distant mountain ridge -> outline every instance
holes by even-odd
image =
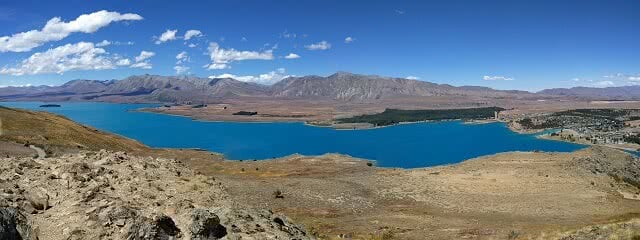
[[[370,100],[399,97],[426,96],[483,96],[502,97],[513,94],[506,91],[502,91],[481,87],[456,87],[445,84],[437,84],[429,82],[398,78],[385,77],[373,75],[362,75],[343,72],[338,72],[327,77],[314,76],[292,77],[283,80],[275,84],[271,88],[271,95],[278,97],[287,97],[291,98],[302,97],[315,97],[328,98],[340,100]],[[522,91],[522,95],[532,95],[530,93]]]
[[[496,90],[491,88],[478,86],[455,86],[408,79],[338,72],[327,77],[315,76],[289,77],[270,86],[240,81],[229,78],[204,78],[189,76],[169,76],[147,75],[131,76],[121,80],[73,80],[59,86],[0,87],[0,100],[7,101],[39,100],[44,101],[89,101],[134,102],[213,102],[231,98],[267,98],[290,99],[317,99],[347,101],[372,101],[396,98],[427,97],[447,96],[452,97],[536,99],[560,96],[567,97],[582,97],[592,94],[596,97],[612,97],[619,96],[612,93],[600,93],[596,90],[566,89],[550,89],[536,93],[514,90]],[[627,91],[620,90],[625,97],[640,98],[640,86]]]
[[[609,100],[640,100],[640,86],[623,86],[621,87],[609,87],[603,88],[583,87],[563,88],[545,89],[537,93],[550,95],[571,97],[578,98],[592,99]]]
[[[120,80],[101,81],[93,80],[73,80],[62,85],[51,87],[47,86],[29,87],[9,87],[0,89],[0,100],[34,100],[57,101],[103,101],[126,102],[169,102],[192,101],[208,101],[216,98],[250,96],[267,96],[268,86],[243,82],[228,78],[213,79],[184,76],[175,77],[171,76],[142,75],[133,76]]]

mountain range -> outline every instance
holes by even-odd
[[[338,72],[327,77],[315,76],[289,77],[269,86],[254,83],[244,82],[229,78],[202,78],[191,76],[169,76],[147,75],[132,76],[121,80],[73,80],[59,86],[0,87],[0,100],[5,101],[35,100],[46,101],[97,101],[120,102],[197,102],[206,103],[232,98],[312,99],[346,101],[373,101],[397,98],[450,96],[448,97],[464,97],[534,99],[563,97],[568,98],[576,98],[618,100],[640,99],[640,86],[605,88],[592,88],[580,87],[568,89],[548,89],[536,93],[513,90],[497,90],[486,87],[474,86],[455,86],[408,79],[356,74],[344,72]]]
[[[539,92],[538,93],[549,95],[569,97],[578,98],[590,99],[611,100],[636,100],[640,99],[640,86],[624,86],[620,87],[612,87],[600,88],[584,87],[562,88],[547,89]]]

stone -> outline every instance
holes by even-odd
[[[126,222],[126,219],[122,218],[120,219],[116,219],[114,222],[115,225],[119,227],[121,227],[125,226]]]
[[[179,238],[181,237],[180,229],[178,229],[173,220],[169,217],[165,215],[158,215],[151,219],[144,217],[139,218],[131,225],[127,231],[126,236],[126,240],[167,240]]]
[[[191,240],[211,240],[220,239],[227,235],[227,231],[225,227],[220,224],[220,220],[218,216],[206,210],[202,209],[194,209],[191,216],[191,224],[189,228],[191,235]]]
[[[50,207],[49,203],[49,199],[50,199],[46,192],[43,191],[38,189],[32,189],[27,192],[26,197],[30,204],[37,210],[45,210],[49,208]]]
[[[38,238],[36,233],[31,226],[31,222],[27,216],[22,212],[18,209],[10,207],[0,207],[0,239],[5,240],[37,240]]]
[[[32,204],[26,201],[22,201],[24,202],[21,202],[20,207],[23,211],[30,214],[34,214],[38,212],[32,205]]]

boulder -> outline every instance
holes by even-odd
[[[191,224],[189,228],[191,235],[191,240],[213,240],[220,239],[227,235],[227,231],[225,227],[220,224],[220,220],[218,216],[212,213],[207,210],[201,209],[196,209],[192,211],[191,219]]]
[[[228,234],[227,238],[232,239],[243,239],[247,238],[252,239],[316,239],[312,236],[307,234],[303,227],[292,223],[289,219],[284,216],[276,214],[268,210],[246,209],[231,209],[219,208],[214,211],[220,218],[221,225],[228,227]]]
[[[50,199],[47,193],[41,189],[32,189],[27,192],[25,196],[26,198],[33,207],[37,210],[45,210],[49,208],[50,207],[49,203],[49,199]]]
[[[165,215],[158,215],[152,219],[144,217],[138,218],[129,228],[126,234],[126,240],[171,240],[176,239],[181,237],[180,229],[178,229],[173,220],[169,217]]]
[[[36,232],[34,231],[30,221],[24,213],[17,209],[12,207],[0,207],[0,239],[5,240],[37,240],[38,238]]]

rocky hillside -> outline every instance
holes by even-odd
[[[621,87],[593,88],[589,87],[560,88],[542,90],[539,93],[543,94],[561,96],[565,96],[572,97],[589,99],[612,100],[636,100],[640,99],[640,86],[623,86]]]
[[[339,72],[326,77],[316,76],[290,77],[270,86],[244,82],[229,78],[208,79],[191,76],[169,76],[147,75],[132,76],[121,80],[98,81],[94,80],[73,80],[60,86],[0,87],[0,101],[29,100],[60,101],[98,101],[121,102],[164,102],[168,103],[179,102],[209,103],[231,98],[251,97],[256,98],[303,99],[315,99],[349,101],[362,101],[381,100],[393,98],[444,96],[455,97],[526,99],[536,100],[546,98],[572,98],[618,100],[640,99],[640,86],[634,86],[599,88],[582,87],[547,89],[536,93],[513,90],[499,90],[478,86],[454,86],[414,80],[373,75],[363,75],[344,72]]]
[[[108,81],[74,80],[60,86],[52,87],[45,86],[16,88],[18,87],[0,88],[0,100],[8,101],[15,100],[76,101],[148,102],[179,102],[208,103],[230,98],[249,97],[292,99],[290,98],[337,100],[346,101],[375,100],[404,97],[450,96],[459,97],[465,96],[495,98],[540,98],[537,94],[521,91],[502,91],[484,87],[466,86],[461,87],[399,78],[384,77],[371,75],[361,75],[341,72],[325,77],[316,76],[292,77],[283,80],[271,86],[243,82],[228,78],[218,79],[201,78],[189,76],[171,77],[151,75],[132,76],[118,81],[112,80]]]
[[[314,76],[292,77],[283,80],[273,85],[271,89],[271,94],[276,97],[303,98],[314,97],[344,100],[370,100],[400,97],[451,96],[471,96],[494,97],[510,97],[517,98],[534,97],[535,95],[528,92],[520,91],[501,91],[483,87],[466,86],[460,87],[455,87],[450,85],[442,84],[398,78],[385,77],[372,75],[362,75],[343,72],[339,72],[327,77]]]
[[[214,178],[198,174],[173,159],[133,157],[123,152],[100,151],[83,153],[45,159],[21,158],[0,158],[0,239],[205,239],[312,239],[303,228],[290,222],[288,218],[265,210],[256,210],[237,204],[229,199],[222,184]]]
[[[57,101],[101,101],[124,102],[182,102],[186,101],[203,102],[209,102],[224,98],[248,96],[264,96],[268,90],[266,86],[251,83],[247,83],[228,78],[218,79],[199,78],[190,76],[170,77],[151,75],[143,75],[139,76],[133,76],[117,81],[72,80],[60,86],[50,87],[46,86],[30,87],[16,87],[0,88],[0,100],[34,100]]]

